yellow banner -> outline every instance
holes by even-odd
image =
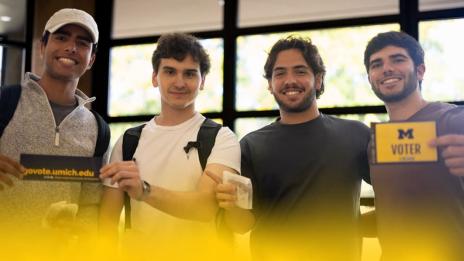
[[[429,147],[428,144],[432,139],[436,138],[436,123],[432,121],[428,122],[415,122],[393,123],[373,123],[374,135],[374,147],[376,158],[376,163],[388,163],[411,162],[430,162],[437,161],[437,152],[436,148]]]

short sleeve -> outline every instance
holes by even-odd
[[[240,173],[240,146],[238,140],[236,136],[230,129],[226,127],[222,127],[218,132],[214,146],[208,159],[207,164],[212,164],[212,163],[224,165],[233,169]]]
[[[464,134],[464,107],[460,106],[458,106],[444,113],[444,114],[440,119],[438,125],[439,129],[439,133],[444,134]]]
[[[121,161],[123,160],[122,155],[122,144],[123,136],[121,135],[118,139],[111,153],[111,156],[109,162],[110,163]],[[111,187],[117,188],[119,186],[116,183],[112,185],[110,184],[111,179],[107,178],[105,179],[104,179],[102,183],[106,186]]]

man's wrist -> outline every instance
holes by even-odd
[[[142,191],[140,195],[136,200],[141,201],[145,200],[149,195],[151,192],[151,185],[147,182],[143,180],[141,180]]]

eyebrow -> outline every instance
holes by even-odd
[[[195,72],[200,71],[198,69],[188,68],[190,69],[185,69],[184,72]]]
[[[177,69],[171,66],[165,65],[160,69],[166,70],[170,70],[177,71]],[[193,72],[195,73],[199,71],[198,69],[188,68],[182,71],[185,72]]]
[[[309,69],[309,67],[305,65],[297,65],[290,68],[290,69],[294,70],[295,69]],[[275,71],[281,70],[285,70],[288,68],[284,67],[276,67],[272,70]]]
[[[60,28],[61,29],[59,29],[52,34],[60,34],[68,36],[71,36],[71,33],[69,31],[65,30],[64,30]],[[90,37],[81,35],[77,35],[77,37],[79,40],[83,40],[88,42],[91,43],[92,43],[92,41]]]
[[[389,59],[398,58],[408,58],[407,56],[401,53],[396,53],[388,56]],[[380,62],[383,60],[380,58],[376,58],[378,59],[375,59],[369,62],[369,66],[370,65],[374,63]]]
[[[166,70],[177,70],[173,67],[164,65],[164,66],[161,67],[161,69]]]
[[[382,61],[382,59],[380,58],[376,58],[376,59],[369,61],[369,66],[375,63],[378,63]]]
[[[77,38],[81,40],[88,41],[86,42],[92,43],[92,39],[86,36],[82,36],[78,35]]]
[[[398,53],[396,54],[390,55],[389,58],[407,58],[409,57],[405,55],[400,53]]]
[[[305,65],[299,65],[292,67],[292,69],[309,69],[309,67]]]

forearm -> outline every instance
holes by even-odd
[[[112,239],[117,242],[118,234],[119,221],[124,202],[124,193],[116,188],[105,187],[103,193],[100,210],[99,217],[99,232],[102,237],[108,240]]]
[[[215,199],[213,191],[202,191],[182,192],[169,190],[155,186],[151,186],[151,193],[143,200],[153,207],[173,216],[180,218],[201,221],[207,222],[213,220],[218,208]]]
[[[254,226],[255,222],[255,218],[252,212],[249,210],[238,208],[234,208],[226,210],[225,209],[224,217],[226,225],[234,232],[238,233],[243,234],[249,231]]]

